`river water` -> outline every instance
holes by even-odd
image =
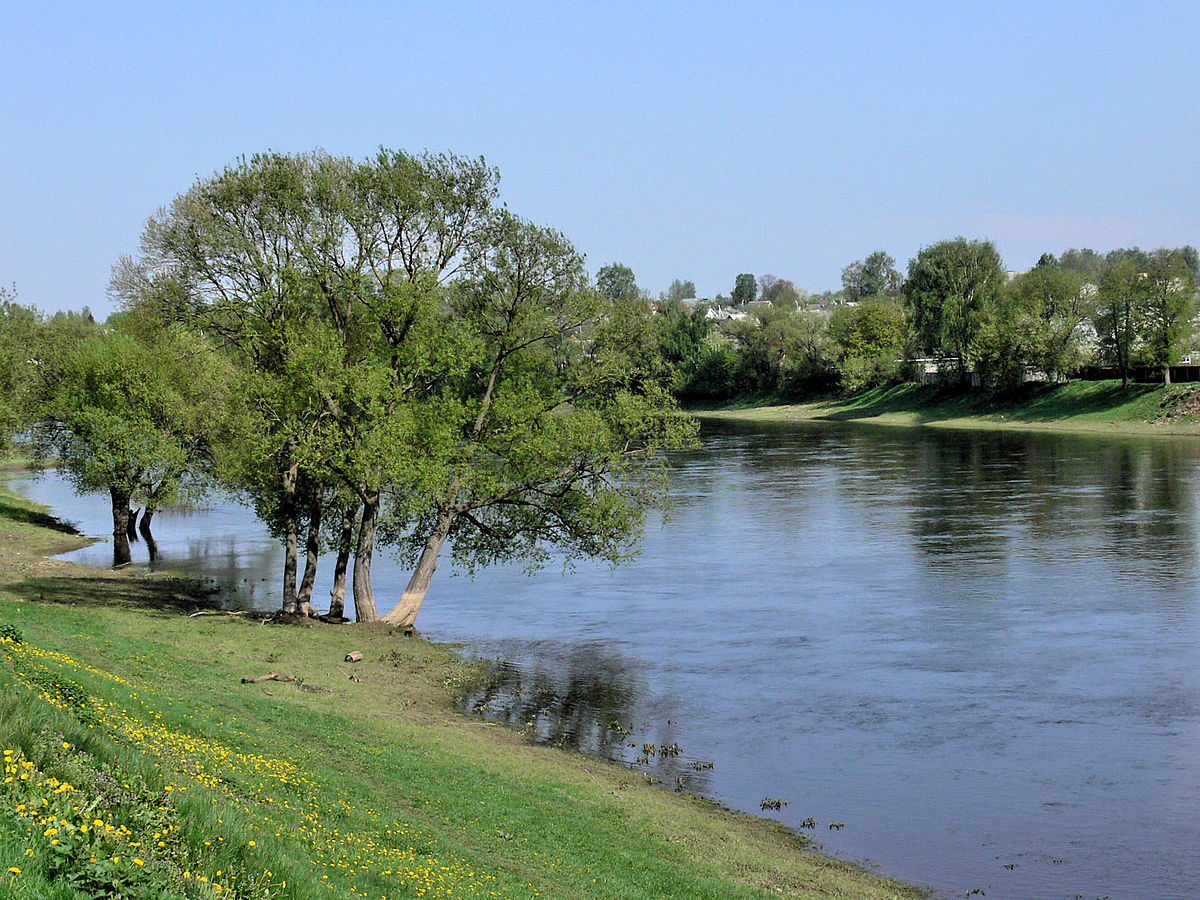
[[[702,448],[674,460],[672,512],[651,523],[640,559],[625,567],[554,568],[531,578],[516,568],[489,569],[473,580],[440,570],[418,623],[426,635],[502,661],[493,684],[470,703],[541,738],[617,757],[663,781],[757,813],[768,798],[782,805],[765,813],[809,834],[827,850],[955,897],[982,890],[988,898],[1186,898],[1200,895],[1200,441],[957,432],[823,425],[780,427],[706,426]],[[276,606],[281,552],[245,509],[226,503],[203,510],[162,512],[155,525],[164,562],[215,577],[246,604]],[[57,475],[15,485],[92,534],[109,532],[105,497],[75,498]],[[383,559],[376,564],[376,590],[383,608],[401,592],[407,574]],[[111,547],[100,543],[73,556],[85,562],[111,563]]]

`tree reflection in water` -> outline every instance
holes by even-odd
[[[644,690],[624,658],[598,644],[576,645],[561,655],[549,650],[522,665],[504,659],[491,662],[483,685],[458,699],[460,708],[519,730],[535,743],[571,749],[628,766],[646,774],[665,787],[702,794],[711,791],[711,762],[688,755],[675,739],[671,716],[655,716],[653,737],[649,736],[650,722],[635,722],[635,710],[644,709]]]

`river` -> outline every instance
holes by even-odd
[[[639,560],[618,569],[585,565],[568,574],[556,566],[529,578],[518,567],[489,569],[473,579],[439,570],[418,624],[425,634],[504,661],[489,693],[470,699],[488,714],[526,727],[540,738],[614,756],[675,785],[757,813],[766,799],[781,803],[765,813],[809,834],[829,852],[868,863],[951,898],[982,890],[988,898],[1178,898],[1200,896],[1200,445],[1196,440],[957,432],[808,424],[787,427],[706,425],[702,448],[674,460],[671,512],[651,523]],[[215,577],[248,604],[276,606],[281,551],[245,509],[229,503],[191,511],[163,511],[155,521],[163,562]],[[110,532],[104,497],[76,498],[57,474],[15,484],[92,535]],[[376,592],[385,610],[407,576],[383,557],[376,565]],[[111,563],[111,547],[101,543],[72,555],[84,562]]]

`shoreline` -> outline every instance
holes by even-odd
[[[740,405],[737,401],[723,406],[685,409],[686,414],[705,420],[776,424],[808,422],[931,429],[1009,431],[1095,435],[1189,438],[1200,437],[1199,384],[1133,386],[1126,392],[1108,382],[1076,382],[995,401],[985,395],[950,392],[927,385],[903,385],[874,389],[844,398],[824,398],[795,403],[766,402],[760,405]]]
[[[557,858],[560,866],[606,871],[613,888],[628,875],[611,867],[628,864],[627,853],[635,852],[633,869],[647,869],[633,881],[653,885],[644,896],[713,897],[807,896],[811,888],[856,898],[917,898],[929,895],[817,850],[809,839],[772,819],[735,810],[697,795],[670,793],[648,783],[642,773],[580,752],[533,746],[512,729],[486,722],[452,707],[454,688],[478,677],[479,669],[448,648],[425,641],[393,637],[382,631],[305,623],[269,627],[268,652],[263,652],[263,627],[243,619],[222,615],[187,618],[188,610],[206,606],[200,594],[187,594],[188,581],[172,575],[117,572],[49,558],[88,542],[88,537],[67,534],[53,516],[5,489],[0,496],[0,558],[8,575],[0,586],[0,624],[16,623],[30,643],[85,657],[87,666],[105,670],[122,665],[120,646],[168,657],[161,679],[139,674],[142,699],[164,691],[181,667],[197,680],[196,705],[226,703],[235,720],[254,719],[256,707],[289,705],[297,718],[341,716],[345,726],[383,747],[395,740],[389,732],[398,727],[408,741],[435,749],[442,762],[425,760],[429,804],[460,803],[464,810],[496,803],[494,783],[533,778],[557,798],[548,808],[517,796],[503,821],[548,821],[561,814],[564,796],[598,810],[596,821],[573,821],[564,840],[543,837],[533,857]],[[531,862],[506,859],[504,842],[484,855],[504,870],[513,869],[542,896],[592,896],[584,879],[554,889],[562,869],[547,870],[534,880],[524,876]],[[305,671],[305,683],[321,683],[314,693],[298,693],[286,685],[246,688],[230,706],[226,684],[259,670]],[[434,816],[430,826],[447,835],[460,833],[469,851],[489,834],[457,815],[443,821]],[[354,671],[363,683],[345,682],[333,671],[350,643],[367,652]],[[302,727],[294,741],[301,757],[309,757],[323,741]],[[464,767],[491,772],[478,785],[463,787],[459,772]],[[399,787],[382,771],[381,794],[389,794]],[[611,847],[632,837],[638,851]],[[661,864],[674,873],[647,878]],[[209,726],[221,732],[223,719]]]

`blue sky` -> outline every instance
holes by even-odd
[[[15,284],[21,301],[49,310],[87,306],[106,314],[108,271],[119,255],[134,252],[145,218],[196,180],[253,151],[325,151],[362,158],[381,146],[482,155],[501,170],[503,197],[512,211],[562,230],[587,256],[591,270],[621,260],[656,294],[675,277],[692,278],[703,296],[729,292],[739,271],[783,276],[812,291],[838,288],[842,266],[882,247],[904,264],[921,246],[959,234],[995,240],[1009,268],[1027,268],[1045,250],[1200,244],[1200,3],[986,3],[501,3],[375,3],[39,4],[0,0],[0,285]]]

